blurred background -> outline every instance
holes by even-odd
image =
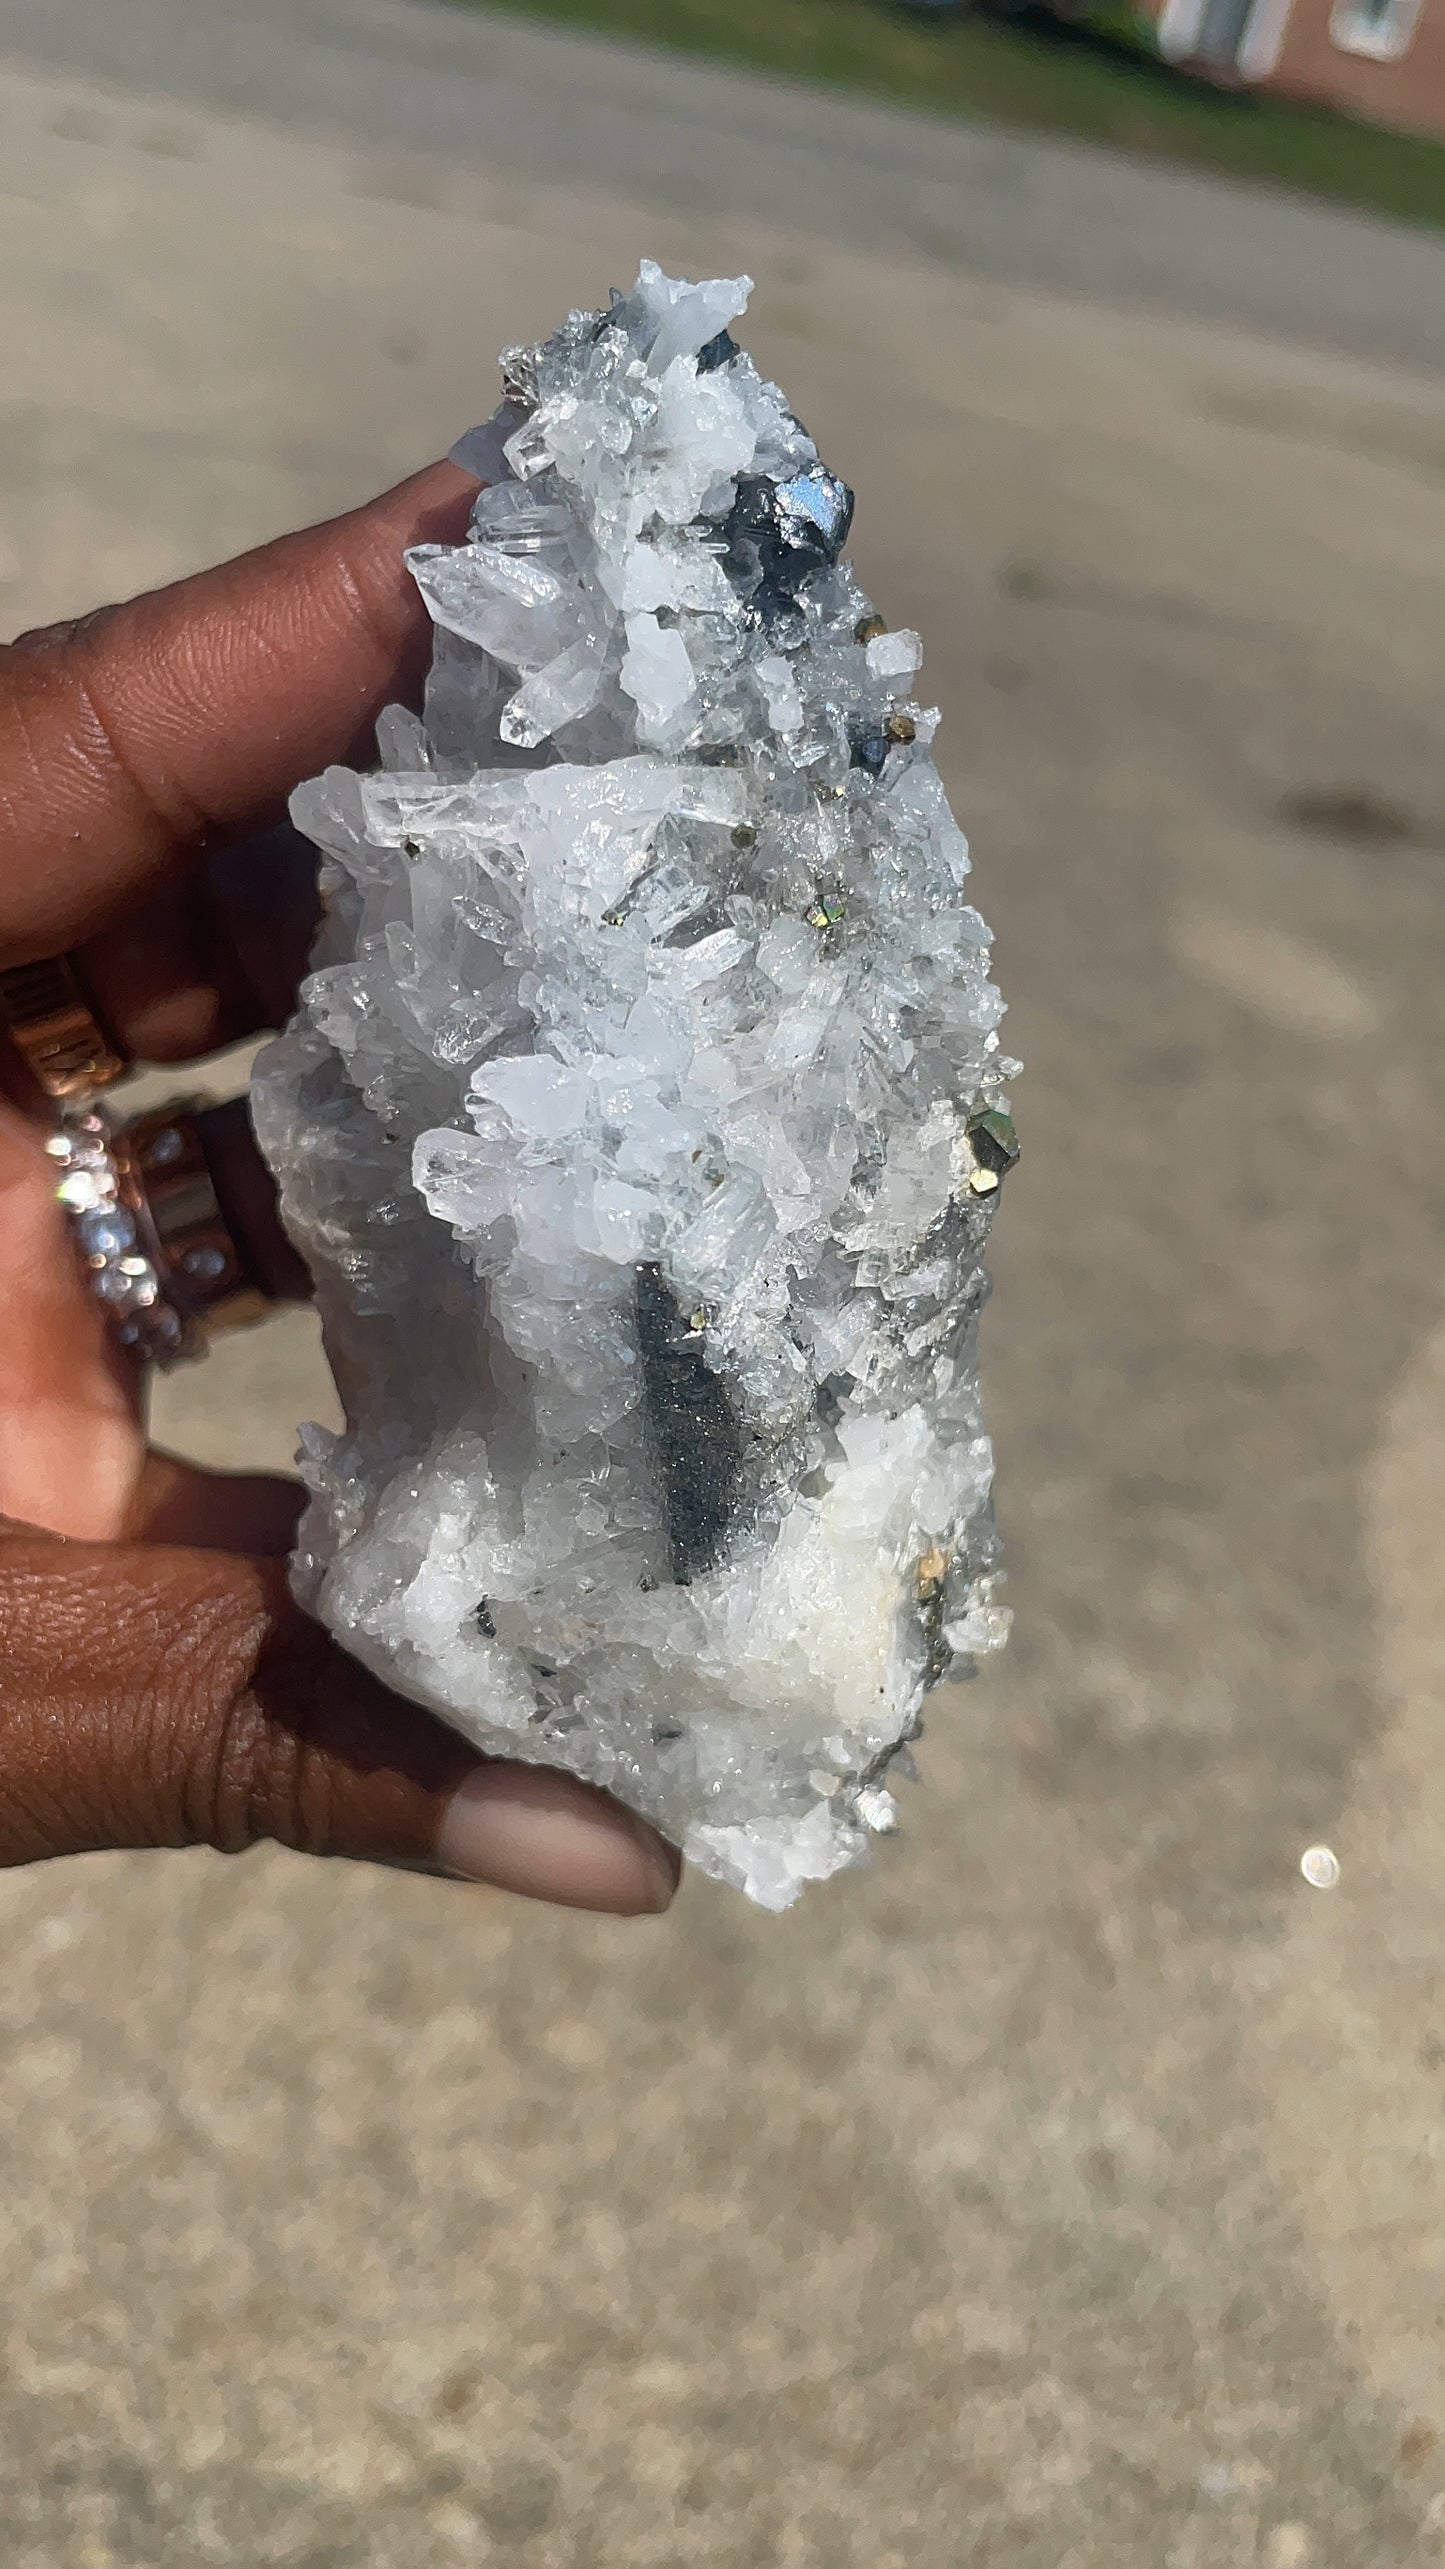
[[[79,611],[352,501],[437,453],[494,402],[494,352],[629,279],[638,257],[759,280],[746,337],[860,495],[855,554],[885,613],[923,629],[944,759],[1011,1005],[1024,1157],[1000,1225],[986,1356],[1017,1637],[997,1675],[936,1697],[901,1839],[779,1920],[695,1882],[668,1921],[621,1925],[282,1854],[90,1859],[2,1879],[0,2551],[9,2569],[648,2569],[1380,2569],[1445,2559],[1445,1361],[1440,984],[1445,965],[1445,764],[1438,719],[1445,604],[1445,0],[1171,0],[1150,19],[885,8],[846,0],[558,0],[546,17],[420,0],[0,0],[0,631]],[[157,1432],[209,1461],[288,1463],[297,1419],[331,1413],[310,1320],[293,1313],[162,1386]],[[1319,1840],[1339,1855],[1338,1888],[1308,1888],[1298,1859]]]

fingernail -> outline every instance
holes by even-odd
[[[681,1867],[675,1851],[647,1824],[578,1780],[551,1770],[498,1764],[480,1766],[464,1779],[445,1809],[435,1846],[438,1864],[456,1875],[550,1902],[616,1914],[657,1914],[670,1906]]]

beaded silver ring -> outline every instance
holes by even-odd
[[[268,1306],[218,1199],[203,1132],[200,1100],[182,1098],[124,1121],[107,1113],[98,1101],[130,1065],[96,1018],[75,958],[64,955],[0,970],[0,1025],[59,1120],[45,1145],[56,1168],[56,1194],[68,1217],[89,1284],[120,1347],[138,1363],[165,1366],[206,1353],[210,1334],[260,1316]]]
[[[44,1146],[57,1167],[56,1194],[68,1216],[95,1296],[106,1311],[117,1343],[139,1362],[167,1366],[204,1352],[204,1337],[196,1322],[169,1293],[161,1249],[150,1224],[144,1190],[138,1186],[120,1134],[95,1107],[69,1109]]]

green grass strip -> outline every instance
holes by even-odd
[[[1162,64],[1118,3],[1088,26],[1057,23],[1040,13],[1021,23],[975,16],[920,23],[876,0],[484,0],[520,15],[643,40],[657,46],[982,121],[1047,131],[1256,182],[1271,183],[1419,224],[1445,227],[1445,142],[1388,132],[1254,92],[1221,93]]]

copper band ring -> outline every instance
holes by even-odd
[[[90,1283],[121,1347],[138,1361],[167,1365],[202,1354],[212,1333],[262,1317],[270,1303],[227,1220],[217,1189],[208,1142],[245,1111],[243,1099],[214,1109],[195,1099],[178,1099],[121,1122],[99,1100],[130,1065],[92,1011],[72,959],[62,956],[0,972],[0,1018],[36,1086],[59,1112],[45,1148],[56,1165],[56,1185]]]
[[[56,1103],[86,1102],[124,1073],[130,1064],[103,1031],[85,995],[75,966],[70,956],[59,956],[0,971],[0,1011],[13,1041],[37,1086]]]

